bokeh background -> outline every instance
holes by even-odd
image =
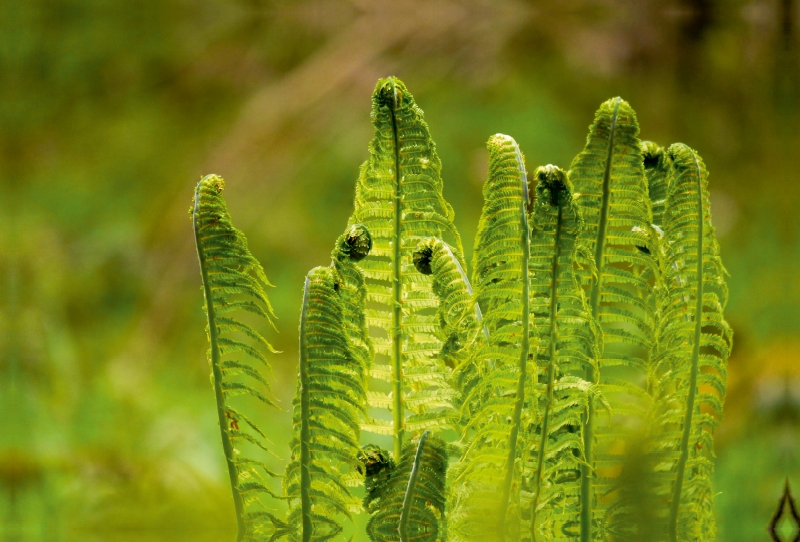
[[[275,393],[288,409],[295,384],[297,324],[304,273],[325,262],[351,211],[354,183],[371,137],[370,94],[377,79],[394,73],[406,82],[424,111],[444,165],[445,191],[470,256],[487,166],[486,139],[498,131],[516,137],[531,167],[552,162],[566,167],[582,146],[595,110],[604,99],[621,94],[637,111],[643,137],[664,144],[680,140],[699,150],[711,171],[712,209],[730,279],[729,319],[735,331],[724,423],[718,433],[716,485],[721,541],[767,540],[766,527],[788,476],[800,494],[800,82],[800,3],[796,0],[544,0],[536,2],[477,0],[334,0],[304,1],[234,0],[33,0],[0,3],[0,496],[0,540],[232,540],[233,520],[207,366],[200,280],[188,212],[194,184],[206,172],[224,175],[230,211],[276,287],[269,292],[280,320],[271,338],[282,354],[273,357]],[[289,414],[266,413],[279,466],[288,454]]]

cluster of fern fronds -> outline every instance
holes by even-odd
[[[309,271],[302,292],[299,375],[293,409],[294,434],[289,465],[281,476],[250,456],[265,448],[265,433],[233,404],[232,397],[243,394],[272,405],[261,368],[271,347],[256,329],[253,318],[272,319],[263,269],[249,252],[243,235],[232,226],[221,195],[222,179],[208,175],[197,187],[193,216],[205,294],[212,375],[222,439],[239,526],[239,540],[330,540],[347,534],[353,514],[368,513],[367,533],[372,541],[707,541],[715,538],[712,478],[714,461],[713,434],[721,418],[732,333],[722,314],[728,296],[710,212],[706,167],[696,151],[681,143],[663,147],[639,140],[636,114],[618,97],[600,105],[583,149],[566,170],[550,164],[529,172],[515,139],[500,133],[489,138],[489,171],[469,276],[451,206],[444,200],[440,161],[422,112],[403,83],[390,77],[377,83],[372,104],[374,136],[356,185],[354,212],[344,233],[336,240],[330,264]],[[367,443],[363,433],[383,435],[391,450]],[[264,477],[282,478],[283,493],[276,492]],[[288,514],[276,512],[281,500],[288,501]],[[259,499],[267,493],[275,499],[267,505]]]

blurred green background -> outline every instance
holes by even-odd
[[[516,137],[531,167],[552,162],[566,167],[581,148],[596,107],[607,98],[621,94],[637,111],[643,137],[664,144],[680,140],[699,150],[711,171],[712,210],[730,280],[729,319],[735,331],[725,418],[718,435],[716,486],[721,541],[767,540],[766,527],[788,475],[800,494],[800,119],[800,3],[796,0],[548,0],[537,2],[474,0],[325,0],[301,2],[254,0],[33,0],[0,3],[0,371],[0,538],[4,540],[210,541],[232,539],[233,519],[208,372],[199,273],[187,211],[195,182],[206,172],[224,175],[229,209],[277,288],[270,290],[281,333],[270,336],[282,354],[273,357],[276,396],[289,408],[296,371],[296,333],[302,281],[307,269],[325,262],[351,211],[354,183],[371,137],[370,94],[377,79],[394,73],[406,82],[425,113],[444,165],[445,195],[454,207],[469,261],[487,166],[486,139],[498,131]],[[278,467],[288,454],[289,414],[268,412]]]

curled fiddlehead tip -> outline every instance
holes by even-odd
[[[218,194],[222,193],[224,189],[225,185],[224,179],[220,176],[216,174],[209,174],[203,177],[202,177],[200,182],[201,184],[214,190]]]
[[[359,261],[365,258],[371,250],[373,245],[372,237],[367,227],[362,224],[359,223],[350,225],[337,241],[334,257],[346,257],[354,261]]]
[[[566,172],[559,167],[553,165],[539,166],[534,173],[534,177],[537,181],[537,196],[543,201],[549,201],[551,206],[560,206],[570,202],[573,194],[573,189]]]
[[[664,149],[654,142],[650,141],[641,141],[640,146],[645,169],[651,169],[658,166],[660,162],[664,159]]]
[[[377,106],[384,106],[394,108],[400,104],[407,92],[405,85],[400,80],[392,76],[391,77],[380,79],[377,84],[373,94],[373,100]]]
[[[433,245],[434,238],[420,241],[413,252],[413,262],[416,269],[421,273],[425,275],[431,275],[433,271],[431,266],[433,255]]]

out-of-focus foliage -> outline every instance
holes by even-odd
[[[53,540],[69,526],[84,529],[73,538],[92,541],[94,529],[167,527],[191,540],[202,540],[195,530],[233,524],[208,379],[196,258],[186,216],[186,195],[203,172],[217,171],[229,182],[229,206],[277,289],[271,297],[279,317],[274,390],[287,408],[296,374],[296,295],[306,270],[326,259],[332,231],[341,231],[352,209],[352,188],[371,133],[366,99],[376,79],[394,72],[411,83],[435,133],[447,198],[456,211],[455,222],[464,237],[472,239],[480,208],[488,133],[513,133],[531,163],[567,164],[583,145],[587,118],[605,97],[621,95],[634,107],[643,126],[642,138],[663,142],[680,140],[701,151],[712,175],[711,206],[731,289],[726,315],[738,338],[730,361],[725,416],[716,438],[719,539],[729,541],[759,539],[788,475],[799,488],[800,332],[800,222],[798,218],[800,147],[800,2],[794,0],[505,1],[297,2],[144,0],[133,5],[106,0],[38,1],[0,4],[0,162],[2,231],[0,237],[0,491],[1,536]],[[290,416],[277,416],[275,442],[288,441]],[[283,469],[286,457],[270,459],[272,468]]]

